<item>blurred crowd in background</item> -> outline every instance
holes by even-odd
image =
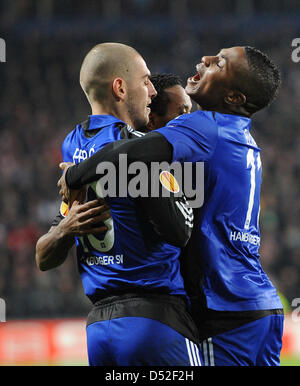
[[[234,0],[205,2],[198,0],[111,0],[93,1],[23,0],[13,2],[2,0],[0,4],[1,37],[6,41],[6,63],[0,63],[1,94],[0,99],[0,297],[6,301],[7,319],[26,318],[85,316],[91,304],[85,297],[77,269],[74,250],[61,267],[47,272],[39,272],[35,264],[35,244],[39,236],[46,232],[58,211],[60,202],[56,185],[60,172],[58,165],[61,160],[61,144],[67,133],[90,114],[89,107],[78,81],[80,66],[85,55],[95,44],[107,41],[118,41],[135,47],[144,57],[152,73],[161,72],[172,72],[181,76],[184,84],[187,77],[195,74],[195,66],[203,55],[217,54],[221,48],[237,45],[252,45],[266,52],[280,67],[282,74],[282,86],[278,97],[271,107],[254,117],[252,133],[262,151],[263,174],[262,202],[260,219],[262,238],[260,253],[263,266],[280,292],[291,302],[300,296],[300,139],[299,131],[300,63],[291,61],[291,41],[300,35],[300,9],[298,0],[248,1],[239,2]]]

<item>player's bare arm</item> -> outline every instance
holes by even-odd
[[[56,226],[52,226],[47,234],[43,235],[38,241],[36,247],[36,262],[39,269],[45,271],[56,267],[62,264],[65,260],[71,247],[74,245],[74,236],[79,236],[87,234],[100,234],[108,230],[105,225],[97,225],[110,217],[109,207],[100,200],[95,200],[82,204],[77,200],[75,200],[67,216]]]

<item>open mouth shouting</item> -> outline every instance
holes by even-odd
[[[192,84],[196,84],[200,81],[203,74],[203,69],[202,71],[203,66],[200,64],[199,63],[196,67],[197,73],[193,76],[189,78],[188,79],[188,83]]]

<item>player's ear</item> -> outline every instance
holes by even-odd
[[[113,80],[112,87],[113,94],[116,100],[121,101],[119,100],[124,100],[126,93],[126,84],[125,82],[122,78],[118,77]]]
[[[235,90],[230,90],[227,94],[224,99],[225,103],[229,104],[230,105],[240,106],[245,104],[246,102],[246,97],[242,92]]]

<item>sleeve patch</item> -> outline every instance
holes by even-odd
[[[66,217],[67,216],[69,212],[69,208],[67,204],[64,202],[62,202],[60,208],[60,214],[64,217]]]
[[[160,173],[160,182],[163,186],[166,189],[172,193],[178,193],[180,190],[179,185],[176,179],[171,173],[167,171],[164,171]]]

